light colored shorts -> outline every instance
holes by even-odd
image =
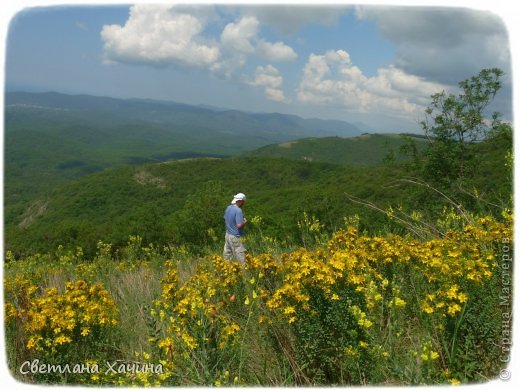
[[[246,263],[245,262],[245,255],[247,251],[243,243],[243,239],[239,237],[236,237],[226,232],[225,238],[225,242],[223,254],[224,259],[231,260],[235,260],[242,264]]]

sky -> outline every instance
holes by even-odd
[[[451,7],[433,4],[417,7],[380,2],[384,6],[343,2],[323,6],[309,3],[247,5],[218,3],[172,5],[168,3],[127,5],[103,2],[62,5],[46,4],[36,7],[21,2],[9,20],[5,41],[5,90],[10,91],[54,91],[73,94],[86,94],[124,98],[147,98],[257,112],[278,112],[316,118],[337,119],[363,124],[375,132],[420,132],[419,121],[424,118],[424,111],[431,102],[431,95],[442,91],[457,92],[458,82],[477,74],[483,68],[497,67],[505,71],[504,86],[496,98],[492,109],[501,112],[506,120],[512,120],[512,72],[509,30],[495,0],[495,8],[470,8],[466,5]]]

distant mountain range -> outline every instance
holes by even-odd
[[[229,147],[223,153],[235,152],[252,149],[270,143],[311,136],[354,136],[362,133],[358,127],[350,123],[336,120],[304,119],[298,116],[275,113],[250,113],[234,110],[223,110],[172,102],[143,99],[121,99],[83,95],[67,95],[53,92],[45,93],[7,92],[5,100],[8,125],[16,114],[26,115],[46,111],[47,117],[58,113],[61,120],[74,115],[83,118],[87,117],[90,123],[109,128],[112,123],[106,121],[107,119],[151,125],[178,134],[204,137],[208,135],[219,136],[228,141]],[[239,136],[239,140],[232,141],[227,138]],[[209,143],[202,140],[203,145]]]
[[[304,137],[343,136],[356,136],[362,132],[359,128],[347,122],[315,119],[304,119],[294,115],[249,113],[233,110],[223,110],[171,102],[140,99],[121,99],[83,95],[69,95],[52,92],[45,93],[7,92],[5,96],[5,194],[6,204],[19,201],[59,184],[109,167],[197,157],[219,157],[234,156],[265,145],[293,140]]]

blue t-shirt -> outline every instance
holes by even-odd
[[[244,228],[240,229],[236,226],[239,224],[242,224],[244,221],[243,213],[240,207],[233,205],[229,205],[226,210],[224,216],[225,223],[226,227],[226,232],[236,237],[241,237],[244,233]]]

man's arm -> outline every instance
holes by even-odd
[[[242,210],[239,209],[236,215],[236,217],[235,222],[238,229],[242,229],[245,225],[247,223],[247,219],[243,216],[243,214]]]
[[[243,221],[243,222],[236,225],[238,229],[242,229],[245,225],[248,222],[246,218],[244,216]]]

